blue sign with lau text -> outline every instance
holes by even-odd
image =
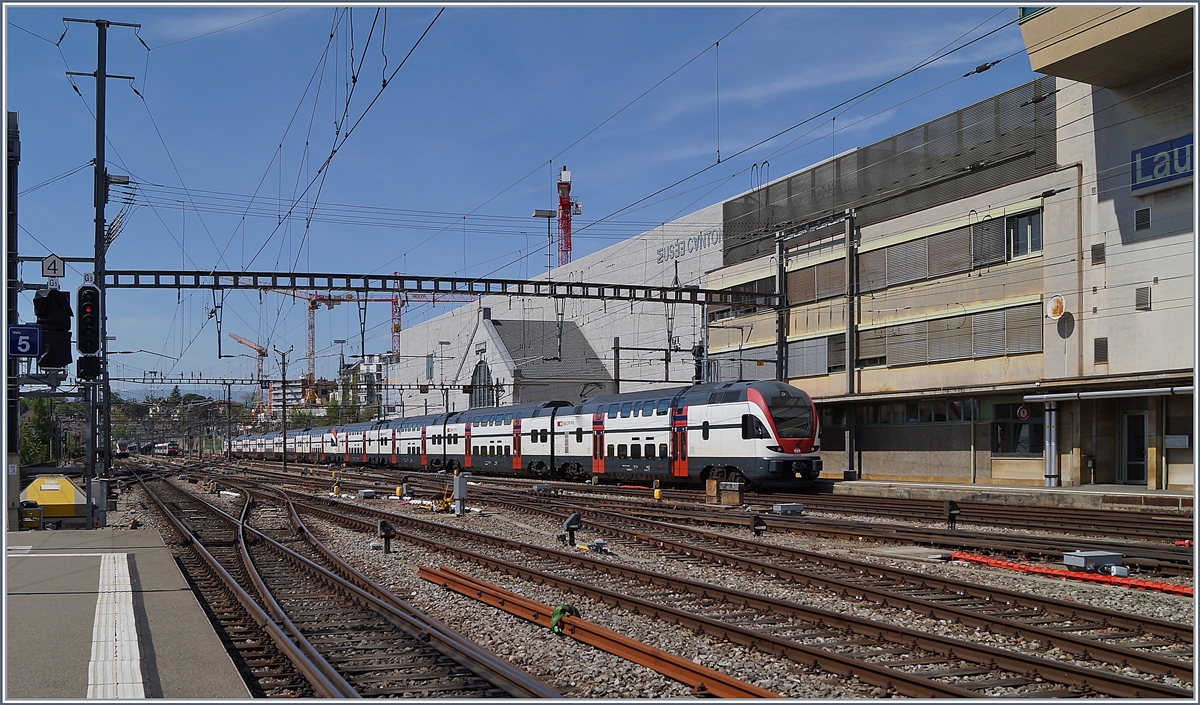
[[[8,349],[10,357],[38,357],[41,353],[41,327],[37,325],[14,325],[8,325]]]
[[[1131,190],[1135,191],[1191,176],[1193,175],[1193,135],[1190,134],[1176,139],[1135,150],[1131,154]]]

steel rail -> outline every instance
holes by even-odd
[[[594,530],[660,547],[676,553],[699,557],[713,563],[728,565],[809,586],[815,586],[845,596],[850,596],[940,619],[945,619],[1013,637],[1033,639],[1047,643],[1079,656],[1137,668],[1147,673],[1175,677],[1191,683],[1193,665],[1176,659],[1157,656],[1042,627],[1032,626],[954,606],[943,605],[938,602],[809,572],[794,570],[755,559],[711,550],[595,521],[596,511],[589,511],[586,525]],[[853,561],[839,561],[810,551],[773,547],[772,554],[816,563],[833,564],[842,569],[853,570],[912,583],[938,585],[942,580],[882,569],[875,565]],[[995,593],[980,587],[960,583],[954,586],[963,592],[991,600]],[[742,546],[750,550],[768,551],[767,546],[728,538],[724,543]],[[639,523],[657,524],[666,530],[679,531],[676,527],[646,520],[631,519]],[[598,512],[609,519],[629,521],[629,517]],[[1035,600],[1025,598],[1024,603],[1036,606]],[[1177,634],[1184,629],[1184,625],[1175,625]],[[499,503],[517,509],[522,505]],[[725,537],[705,536],[717,541]]]
[[[268,635],[279,650],[289,658],[317,693],[323,697],[340,697],[341,691],[275,623],[266,612],[203,545],[200,541],[168,507],[164,501],[138,476],[140,484],[179,534],[225,584],[252,618]]]
[[[1078,539],[1047,538],[963,531],[948,532],[944,530],[891,524],[865,524],[846,520],[807,517],[793,518],[776,515],[762,515],[769,528],[800,533],[855,539],[865,537],[952,549],[967,548],[1042,557],[1046,559],[1061,561],[1065,549],[1061,544],[1069,541],[1074,550],[1106,550],[1122,553],[1127,564],[1174,574],[1191,574],[1191,553],[1189,549]],[[731,517],[729,512],[704,511],[680,505],[669,507],[640,502],[634,503],[598,499],[593,507],[602,508],[607,504],[611,509],[632,512],[651,513],[657,516],[671,515],[681,520],[741,526],[744,519]]]
[[[847,677],[856,677],[865,682],[884,688],[894,688],[901,693],[917,697],[977,697],[977,693],[955,686],[936,682],[919,675],[906,673],[790,641],[691,613],[522,566],[407,534],[402,538],[435,551],[449,553],[484,566],[531,581],[550,585],[566,592],[576,593],[641,614],[678,624],[693,631],[787,657],[797,662]],[[371,522],[306,504],[300,503],[300,508],[336,522],[370,530]],[[547,550],[512,541],[480,536],[472,538],[491,538],[490,543],[507,545],[537,554]],[[404,519],[400,516],[388,514],[389,518]]]
[[[563,633],[584,643],[643,666],[691,687],[694,694],[730,698],[773,698],[782,697],[775,693],[661,650],[578,617],[565,616],[561,619]],[[418,565],[418,577],[477,600],[547,628],[551,628],[553,608],[445,566],[435,569]]]
[[[330,504],[349,512],[383,517],[412,526],[443,533],[452,533],[476,542],[485,543],[638,581],[690,592],[697,595],[746,605],[750,607],[798,617],[820,624],[836,624],[865,636],[922,648],[934,653],[1003,668],[1016,673],[1035,673],[1052,682],[1089,687],[1096,691],[1124,697],[1194,697],[1188,690],[1067,664],[924,633],[907,628],[885,625],[869,620],[803,606],[785,601],[680,578],[672,578],[626,566],[620,566],[587,557],[486,535],[393,513],[330,500]],[[808,657],[831,658],[829,652],[810,653],[807,647],[722,622],[707,626],[703,617],[626,595],[616,593],[413,536],[403,537],[441,551],[450,551],[471,560],[540,582],[549,582],[569,591],[580,592],[636,611],[670,615],[671,621],[686,620],[691,627],[730,638],[748,639],[752,646],[757,639],[766,639],[773,649],[802,647]],[[350,521],[357,525],[371,527],[369,521],[301,502],[300,507],[336,521]],[[870,665],[852,659],[851,672],[863,674],[857,670]],[[893,680],[899,677],[897,671],[885,669]]]
[[[686,526],[599,510],[588,509],[589,524],[596,526],[591,518],[597,514],[619,520],[654,526],[739,548],[802,561],[833,566],[846,571],[870,573],[895,580],[933,585],[962,594],[989,600],[997,598],[1013,604],[1040,610],[1053,609],[1082,618],[1122,627],[1139,629],[1155,635],[1190,643],[1194,640],[1193,626],[1150,618],[1133,618],[1123,613],[1091,607],[1080,603],[1037,597],[1001,588],[988,587],[949,578],[932,576],[797,548],[742,539]],[[561,514],[551,509],[514,500],[487,500],[522,511],[533,511],[558,518]],[[560,499],[559,503],[566,509],[578,509],[578,507]],[[624,532],[616,527],[612,527],[618,535]],[[744,519],[740,526],[749,527]],[[728,554],[720,554],[721,559]]]
[[[402,629],[412,636],[421,640],[452,660],[516,697],[562,698],[561,694],[549,686],[484,650],[447,627],[425,615],[418,616],[418,611],[394,598],[383,599],[353,582],[289,548],[257,529],[243,524],[248,532],[271,547],[275,551],[336,582],[338,586],[375,610],[391,616],[390,622],[400,621]],[[360,578],[382,593],[389,594],[386,590],[359,574]],[[343,567],[357,574],[350,566]],[[333,557],[336,562],[345,562]],[[332,552],[323,555],[333,556]]]
[[[291,499],[284,496],[292,524],[304,535],[309,544],[328,560],[344,579],[357,586],[388,606],[400,617],[417,622],[423,630],[433,636],[430,640],[443,654],[494,684],[498,685],[516,697],[562,698],[561,693],[508,662],[458,634],[453,629],[429,615],[417,610],[374,581],[354,568],[315,537],[300,518]]]
[[[304,635],[302,631],[290,618],[276,599],[260,574],[250,554],[245,536],[246,519],[251,503],[248,496],[247,501],[243,502],[242,514],[239,520],[234,519],[210,504],[209,507],[235,523],[239,551],[246,566],[248,575],[266,604],[268,609],[290,634],[296,644],[338,690],[337,697],[352,698],[363,697],[326,659]]]

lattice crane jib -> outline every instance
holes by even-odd
[[[268,352],[267,348],[256,344],[249,340],[236,334],[228,333],[227,335],[232,339],[250,348],[256,352],[256,373],[255,378],[257,383],[254,392],[254,407],[253,414],[255,418],[261,413],[263,405],[262,392],[262,383],[264,371],[264,360]]]

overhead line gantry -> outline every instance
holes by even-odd
[[[143,289],[277,290],[284,289],[335,292],[450,295],[539,297],[702,305],[750,304],[766,307],[777,306],[780,297],[773,293],[756,293],[683,286],[666,286],[539,280],[432,276],[402,274],[381,275],[308,273],[241,272],[233,271],[109,270],[104,275],[107,288]]]

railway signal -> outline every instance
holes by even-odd
[[[77,302],[79,311],[77,348],[80,353],[86,355],[94,355],[100,351],[101,333],[100,291],[95,285],[85,284],[79,287],[77,291]]]
[[[71,346],[71,325],[72,311],[68,294],[56,289],[41,289],[35,294],[33,303],[38,325],[41,327],[41,354],[38,358],[38,364],[43,369],[59,369],[67,367],[72,361]]]

